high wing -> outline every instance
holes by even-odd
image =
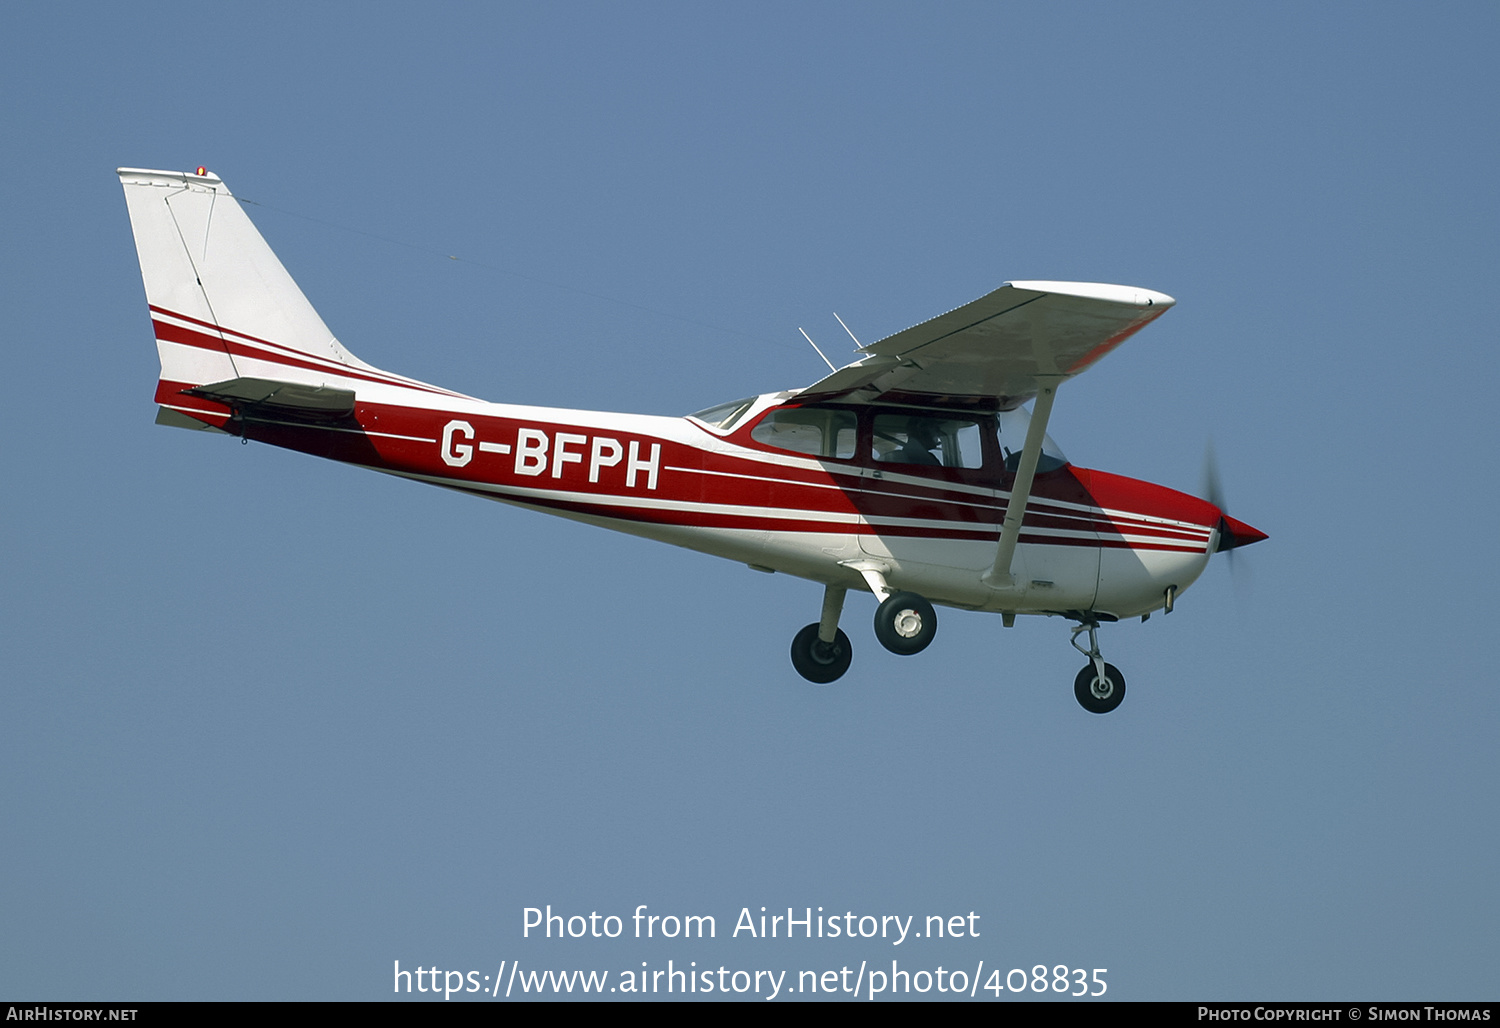
[[[1035,398],[1025,443],[1011,488],[993,565],[982,579],[996,589],[1012,588],[1011,567],[1058,384],[1083,371],[1173,305],[1173,297],[1149,290],[1108,284],[1028,281],[1007,283],[973,302],[861,348],[868,356],[829,375],[798,395],[798,400],[837,397],[845,401],[870,402],[878,397],[889,402],[958,404],[1007,411]],[[1100,677],[1105,675],[1102,661],[1096,660]]]
[[[866,357],[829,375],[803,391],[797,399],[830,398],[869,402],[877,397],[914,402],[961,402],[1003,410],[1012,409],[1036,396],[1044,383],[1053,385],[1081,372],[1176,303],[1172,297],[1151,290],[1108,284],[1038,281],[1010,282],[974,301],[861,348]]]

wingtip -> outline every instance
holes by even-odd
[[[1168,294],[1138,287],[1103,283],[1054,281],[1048,280],[1006,281],[1005,286],[1052,294],[1070,296],[1147,308],[1166,308],[1174,305],[1177,301]]]

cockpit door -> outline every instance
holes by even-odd
[[[907,580],[926,580],[933,596],[948,596],[965,603],[988,606],[994,595],[979,579],[992,568],[1016,463],[1030,420],[1024,409],[997,416],[876,410],[871,416],[871,451],[865,469],[869,530],[858,538],[865,555],[887,562]],[[1044,449],[1012,565],[1012,578],[1020,590],[1015,609],[1091,610],[1098,589],[1099,539],[1093,526],[1092,501],[1067,465],[1066,459],[1049,437]]]
[[[974,604],[977,576],[994,558],[993,540],[998,534],[997,480],[998,455],[988,436],[994,432],[992,420],[988,414],[953,413],[877,407],[867,413],[870,444],[863,463],[863,503],[867,525],[859,540],[864,554],[889,564],[906,588],[927,589],[930,596]]]

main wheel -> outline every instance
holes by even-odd
[[[1123,700],[1126,690],[1124,675],[1112,664],[1105,663],[1105,679],[1100,679],[1092,661],[1080,671],[1075,679],[1075,696],[1084,709],[1094,714],[1106,714],[1117,708]]]
[[[936,611],[924,597],[911,592],[898,592],[889,596],[877,609],[874,620],[875,634],[882,645],[891,652],[902,655],[913,655],[922,651],[933,641],[937,628]]]
[[[849,668],[852,658],[852,647],[847,636],[841,629],[837,629],[834,643],[825,643],[818,638],[819,623],[814,623],[805,627],[796,634],[791,645],[791,660],[796,671],[807,680],[819,684],[831,683],[841,677]]]

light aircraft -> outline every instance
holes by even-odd
[[[1125,678],[1100,655],[1099,624],[1166,611],[1205,568],[1212,554],[1267,538],[1214,503],[1164,487],[1070,464],[1046,432],[1057,389],[1174,305],[1172,297],[1145,289],[1092,283],[1016,281],[938,317],[861,347],[863,357],[805,388],[748,397],[679,418],[496,404],[375,368],[354,356],[330,332],[219,177],[200,167],[194,172],[120,169],[161,364],[158,423],[215,430],[658,540],[824,584],[821,614],[792,640],[791,664],[808,681],[829,684],[849,668],[853,649],[839,622],[848,589],[868,590],[878,598],[874,632],[884,648],[907,657],[925,650],[937,631],[935,605],[998,613],[1008,628],[1020,614],[1060,616],[1073,622],[1071,644],[1089,659],[1075,679],[1075,697],[1088,712],[1108,713],[1124,698]]]

